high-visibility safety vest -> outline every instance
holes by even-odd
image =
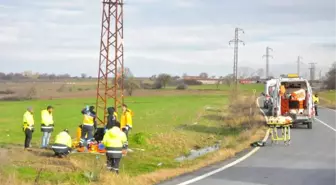
[[[53,117],[52,113],[49,113],[48,110],[42,110],[41,113],[41,130],[45,132],[48,131],[52,131],[53,129],[53,123],[54,125]]]
[[[116,122],[118,120],[118,116],[117,112],[114,112],[113,115],[115,116]]]
[[[313,101],[315,104],[319,103],[319,97],[313,96]]]
[[[114,158],[121,158],[122,156],[122,152],[123,146],[127,141],[127,139],[125,133],[120,130],[120,128],[116,127],[114,127],[112,128],[106,132],[102,141],[106,149],[106,153]]]
[[[31,130],[32,130],[34,126],[34,119],[33,114],[28,111],[26,111],[23,116],[23,128],[24,132],[27,128]]]
[[[65,145],[71,148],[72,146],[72,141],[71,137],[67,132],[63,131],[61,132],[56,136],[55,140],[55,144],[60,144]]]
[[[84,114],[83,125],[93,126],[94,124],[94,115],[93,115],[88,111]]]
[[[129,109],[126,110],[126,111],[122,113],[120,122],[121,126],[121,129],[127,127],[125,126],[130,126],[128,127],[132,128],[132,120],[133,112]]]
[[[282,96],[285,94],[286,90],[284,85],[281,85],[280,88],[280,93],[279,91],[281,97]]]

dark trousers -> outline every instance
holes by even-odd
[[[53,143],[52,148],[56,156],[64,156],[68,155],[71,151],[71,148],[63,144],[54,144]]]
[[[94,128],[93,126],[83,125],[81,135],[80,145],[81,144],[82,146],[85,141],[87,141],[88,142],[92,140],[93,138],[93,128]],[[87,138],[85,138],[85,137],[87,133]]]
[[[32,138],[32,132],[33,134],[32,130],[31,130],[27,128],[26,128],[24,132],[25,132],[25,137],[24,148],[29,148],[30,146],[30,145]]]
[[[122,130],[125,134],[127,138],[128,141],[128,138],[129,130],[130,132],[132,128],[128,127],[130,129],[123,128]]]
[[[315,111],[315,115],[318,116],[318,106],[316,104],[314,107]]]
[[[107,154],[106,156],[107,158],[107,167],[108,169],[117,173],[119,173],[119,166],[121,159],[122,158],[114,158],[111,156]]]

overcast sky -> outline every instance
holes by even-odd
[[[240,35],[241,39],[245,41],[246,45],[239,48],[239,66],[250,67],[256,69],[265,67],[265,62],[262,56],[265,52],[266,45],[273,48],[271,64],[271,73],[296,72],[296,60],[298,55],[303,56],[303,63],[317,62],[320,69],[326,69],[335,59],[336,46],[335,29],[335,0],[205,0],[126,0],[124,17],[125,45],[125,65],[130,68],[136,76],[147,76],[164,72],[176,75],[188,74],[195,75],[205,71],[212,75],[221,76],[232,72],[233,54],[233,47],[228,45],[228,41],[234,37],[234,28],[239,27],[245,29],[245,34]],[[68,73],[74,75],[85,73],[96,77],[98,65],[101,17],[101,0],[0,0],[0,59],[1,71],[5,72],[31,70],[39,72],[58,73]],[[307,69],[308,65],[302,65],[303,70]]]

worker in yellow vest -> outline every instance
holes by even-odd
[[[314,106],[315,112],[315,116],[318,116],[318,107],[317,106],[319,102],[319,98],[317,92],[313,97]]]
[[[123,152],[123,149],[125,149],[125,144],[127,140],[125,133],[121,131],[120,127],[120,123],[117,121],[113,127],[106,132],[102,141],[102,144],[104,144],[106,150],[107,164],[107,169],[112,171],[118,174],[119,170],[119,164],[121,160]]]
[[[81,112],[83,115],[84,116],[82,130],[80,142],[80,146],[83,147],[84,145],[85,142],[87,146],[93,141],[93,133],[97,126],[96,121],[96,114],[94,110],[95,107],[93,106],[86,106]]]
[[[129,109],[128,109],[127,105],[123,104],[122,107],[122,112],[123,110],[121,117],[120,124],[121,122],[121,128],[122,130],[126,135],[128,139],[128,134],[129,132],[132,128],[132,120],[133,112]]]
[[[34,131],[34,119],[33,112],[34,112],[32,107],[28,107],[26,112],[24,113],[23,118],[23,130],[25,134],[24,149],[26,150],[30,150],[31,145],[32,135]]]
[[[48,147],[51,135],[51,134],[53,131],[54,127],[53,112],[53,108],[52,106],[48,106],[47,109],[41,111],[41,131],[43,136],[42,137],[42,141],[41,148],[45,149]]]
[[[72,144],[72,140],[67,129],[65,129],[57,135],[55,139],[55,143],[52,146],[53,151],[55,152],[55,156],[63,158],[64,157],[70,153],[71,151]]]

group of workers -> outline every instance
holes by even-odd
[[[120,123],[117,119],[118,115],[114,107],[107,108],[108,115],[107,118],[107,122],[105,126],[103,138],[101,142],[104,146],[106,150],[107,164],[108,169],[117,173],[119,172],[119,164],[123,154],[123,150],[127,150],[128,146],[128,134],[132,127],[132,121],[133,113],[124,103],[122,106],[122,113]],[[81,125],[81,138],[79,143],[80,147],[88,147],[94,140],[94,133],[97,128],[95,106],[88,106],[81,111],[83,115],[83,121]],[[48,106],[46,109],[41,111],[41,129],[42,135],[41,148],[46,150],[49,145],[51,135],[54,129],[53,110],[53,106]],[[65,129],[56,136],[54,143],[51,147],[55,153],[55,156],[64,157],[70,153],[72,149],[72,139],[67,129]],[[23,117],[23,130],[25,134],[24,149],[30,151],[32,137],[34,130],[34,111],[32,107],[28,107]]]

